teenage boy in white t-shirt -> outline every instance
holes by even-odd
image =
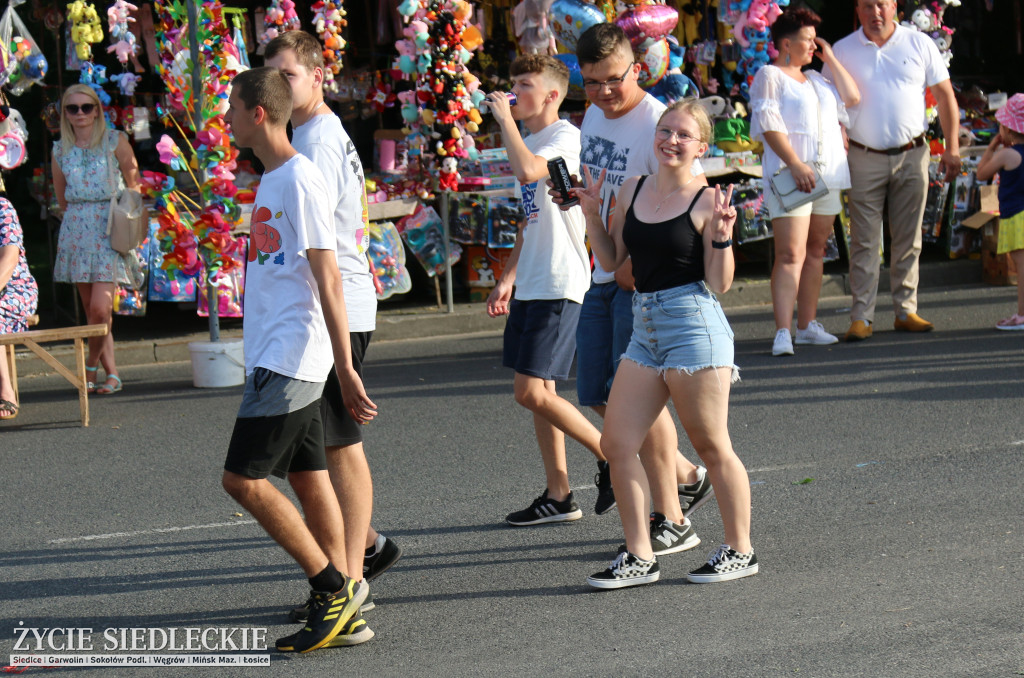
[[[354,145],[339,119],[326,105],[323,94],[324,63],[321,44],[314,36],[302,31],[288,31],[268,43],[265,52],[265,64],[282,70],[292,86],[292,145],[300,153],[314,162],[326,178],[336,237],[337,262],[343,281],[354,369],[362,377],[362,363],[374,330],[377,302],[373,278],[366,253],[369,245],[369,220],[362,166]],[[346,551],[349,571],[362,573],[367,581],[372,581],[397,562],[402,553],[399,545],[372,529],[373,490],[372,479],[363,446],[361,426],[349,416],[342,401],[340,385],[333,373],[326,383],[321,406],[328,466],[346,526]],[[372,632],[364,626],[357,634],[347,636],[350,645],[372,638]],[[295,622],[305,619],[306,605],[292,609],[289,615]]]
[[[369,421],[377,413],[351,363],[348,330],[341,277],[334,259],[335,239],[328,203],[326,182],[317,167],[291,147],[285,129],[292,109],[290,83],[277,68],[254,68],[235,77],[225,118],[239,147],[250,147],[265,167],[251,220],[251,236],[246,278],[246,310],[243,327],[247,381],[225,463],[222,485],[302,567],[313,590],[307,624],[299,631],[276,642],[281,652],[306,652],[328,646],[358,611],[369,592],[368,584],[350,576],[345,559],[343,519],[327,472],[319,400],[327,375],[335,364],[348,408],[355,421]],[[270,473],[287,475],[305,513],[304,521],[292,502],[267,479]]]
[[[578,39],[576,51],[587,96],[592,104],[586,111],[581,129],[581,162],[595,178],[606,172],[602,192],[601,216],[607,226],[611,223],[619,189],[627,178],[657,173],[658,165],[654,150],[654,132],[665,106],[638,86],[639,67],[625,32],[614,23],[601,23],[586,30]],[[616,272],[605,271],[595,259],[592,283],[584,300],[577,330],[577,388],[580,405],[589,406],[602,417],[618,363],[632,335],[632,312],[633,278],[629,259]],[[714,495],[705,468],[693,465],[679,453],[676,427],[667,409],[661,411],[641,449],[656,514],[652,518],[652,537],[657,555],[693,548],[700,543],[686,517]],[[694,174],[703,174],[698,165]]]
[[[561,156],[571,173],[579,172],[579,129],[558,117],[558,109],[567,92],[570,74],[565,64],[549,55],[520,55],[510,67],[517,103],[511,108],[505,92],[493,92],[486,97],[495,120],[499,124],[511,166],[519,183],[526,219],[505,268],[488,301],[489,316],[509,315],[504,334],[503,365],[514,369],[514,400],[533,413],[535,431],[545,470],[546,489],[528,508],[507,515],[508,524],[520,526],[576,520],[583,516],[570,490],[565,450],[566,433],[590,450],[600,462],[606,462],[600,450],[600,433],[573,405],[556,394],[556,380],[567,380],[575,352],[576,326],[583,297],[589,286],[589,258],[585,243],[585,223],[579,207],[562,211],[545,196],[542,181],[548,177],[547,161]],[[520,135],[517,120],[530,131],[525,140]]]

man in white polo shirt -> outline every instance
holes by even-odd
[[[941,162],[948,182],[960,172],[958,140],[959,113],[948,71],[930,37],[896,23],[896,0],[856,0],[856,11],[862,27],[833,46],[834,54],[855,80],[862,96],[859,105],[849,108],[850,119],[848,159],[852,186],[849,192],[851,219],[850,283],[852,292],[851,325],[845,337],[848,342],[871,337],[879,277],[883,208],[887,198],[891,241],[891,284],[896,330],[919,332],[931,331],[934,326],[916,313],[923,216],[928,188],[929,147],[924,135],[927,128],[925,90],[929,87],[938,103],[939,120],[947,143]]]

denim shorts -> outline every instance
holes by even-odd
[[[629,346],[622,357],[642,366],[652,368],[663,374],[668,370],[677,370],[691,375],[702,369],[728,367],[732,369],[732,381],[738,380],[738,368],[734,363],[734,334],[717,299],[702,281],[651,293],[635,292],[633,296],[633,333]]]
[[[606,404],[616,369],[631,337],[633,317],[631,304],[632,292],[623,290],[613,281],[601,284],[593,283],[585,296],[581,310],[576,335],[577,359],[577,391],[579,404],[583,406],[602,406]]]

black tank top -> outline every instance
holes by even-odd
[[[702,186],[685,212],[669,220],[653,223],[639,221],[633,212],[633,204],[647,176],[641,176],[625,217],[622,236],[631,258],[636,289],[645,294],[704,280],[704,249],[702,237],[694,228],[690,213],[707,186]]]

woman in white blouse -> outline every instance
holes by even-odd
[[[793,355],[793,337],[790,331],[795,306],[798,314],[795,343],[822,345],[839,341],[815,320],[821,284],[824,249],[840,207],[840,190],[851,186],[842,123],[848,122],[845,107],[856,105],[860,97],[857,85],[834,56],[829,44],[815,34],[821,18],[807,9],[796,9],[783,12],[772,26],[772,36],[778,55],[774,62],[758,71],[750,89],[752,113],[752,136],[765,142],[763,163],[765,198],[773,225],[775,258],[772,276],[772,299],[777,330],[772,355]],[[799,190],[809,192],[815,187],[814,165],[829,191],[826,195],[786,213],[769,188],[770,177],[783,166],[789,168]],[[831,83],[815,70],[802,70],[816,55],[829,66],[835,80]]]

